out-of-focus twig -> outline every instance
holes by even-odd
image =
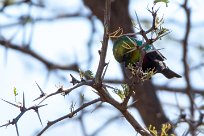
[[[188,2],[188,0],[185,0],[182,6],[185,12],[187,21],[186,22],[186,27],[185,31],[186,29],[185,35],[183,41],[183,58],[184,74],[185,80],[187,85],[186,86],[186,91],[190,100],[191,107],[190,111],[191,111],[192,118],[194,115],[194,107],[193,105],[194,101],[193,96],[191,90],[192,92],[192,89],[190,81],[190,71],[188,63],[188,43],[189,37],[191,26],[191,13],[190,9],[187,4]]]
[[[77,71],[78,69],[78,65],[76,64],[65,65],[55,64],[49,61],[38,54],[34,51],[27,48],[22,47],[22,46],[11,43],[9,41],[3,40],[0,39],[0,43],[2,47],[3,45],[3,47],[19,51],[20,52],[24,53],[31,56],[44,64],[48,70],[54,70],[58,69],[65,70],[70,70]]]

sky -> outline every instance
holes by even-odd
[[[60,64],[71,64],[76,60],[81,63],[81,69],[89,69],[95,72],[98,64],[98,52],[95,51],[100,49],[103,35],[103,28],[101,23],[96,20],[95,23],[97,27],[96,33],[92,44],[96,44],[92,47],[94,59],[90,67],[86,65],[88,59],[85,45],[88,43],[91,31],[90,32],[91,24],[86,18],[71,18],[50,22],[41,22],[35,25],[35,28],[31,45],[32,49],[48,59]],[[23,91],[25,93],[26,105],[27,107],[38,103],[33,101],[40,93],[35,83],[36,81],[46,93],[50,93],[56,91],[58,86],[62,85],[66,88],[71,87],[69,74],[71,73],[78,77],[78,74],[74,72],[57,71],[57,74],[53,73],[48,73],[44,65],[38,61],[27,55],[11,50],[6,51],[3,47],[0,46],[0,98],[13,102],[15,101],[13,92],[13,88],[16,87],[18,93],[17,102],[22,102]],[[81,89],[78,89],[70,95],[65,97],[57,95],[50,99],[46,100],[44,104],[48,104],[49,105],[39,110],[44,127],[48,120],[52,120],[64,115],[69,112],[69,107],[72,102],[77,102],[77,94],[82,91],[86,97],[92,99],[97,96],[86,87]],[[55,0],[50,0],[48,3],[49,11],[40,10],[38,13],[34,8],[32,12],[35,17],[51,16],[57,13],[69,12],[73,13],[79,11],[83,11],[83,13],[89,13],[90,11],[83,7],[83,3],[79,0],[71,0],[68,2],[64,0],[59,1]],[[165,45],[160,41],[158,41],[155,46],[159,48],[166,48],[161,51],[166,57],[171,59],[166,60],[168,66],[179,73],[183,72],[181,61],[181,48],[178,43],[170,42]],[[34,134],[37,130],[42,128],[36,114],[32,110],[24,115],[19,121],[19,129],[20,135],[30,136]],[[85,122],[89,128],[88,133],[92,132],[104,122],[104,118],[107,118],[118,115],[118,112],[109,106],[106,109],[93,112],[85,118]],[[126,135],[131,136],[135,136],[134,129],[123,119],[121,119],[112,124],[99,134],[101,136],[105,135],[110,136],[113,134],[120,136]],[[54,127],[49,129],[44,135],[49,136],[62,135],[69,134],[73,134],[73,129],[78,129],[74,131],[76,136],[81,136],[80,129],[79,124],[67,120]],[[168,19],[175,18],[182,23],[184,22],[184,12],[176,6],[176,0],[171,0],[167,8],[164,4],[159,5],[161,10],[161,15]],[[136,21],[135,10],[141,19],[143,17],[149,18],[151,16],[146,9],[147,5],[151,6],[151,2],[147,0],[135,2],[135,0],[131,0],[130,9],[130,13],[133,19]],[[112,46],[109,46],[107,54],[107,59],[110,63],[106,74],[106,78],[122,78],[118,64],[114,59],[112,55]],[[3,124],[12,119],[19,113],[19,109],[13,107],[2,101],[0,101],[1,113],[0,120],[0,124]],[[169,93],[163,92],[159,92],[158,95],[163,103],[165,103],[164,110],[169,109],[168,116],[172,120],[176,119],[178,112],[174,107],[169,108],[168,104],[171,104],[175,102],[175,96],[169,96]],[[182,79],[167,80],[161,75],[159,74],[154,76],[153,81],[156,84],[167,84],[170,86],[177,86],[175,87],[185,86],[184,80]],[[192,16],[194,22],[204,21],[202,17],[203,10],[201,6],[204,3],[200,0],[196,0],[190,5],[195,12]],[[203,73],[203,68],[201,73],[195,72],[192,75],[192,81],[193,85],[199,88],[204,88],[203,79],[199,74]],[[183,37],[183,29],[170,23],[164,24],[172,30],[171,34],[176,35],[178,39]],[[0,128],[0,134],[3,136],[16,136],[15,126],[9,126],[7,127]],[[29,8],[22,4],[21,8],[17,8],[13,7],[6,10],[7,13],[13,15],[18,15],[21,13],[26,13]],[[204,43],[202,36],[204,32],[203,29],[198,29],[192,30],[195,34],[190,36],[193,38],[198,38],[198,43]],[[11,37],[18,29],[18,27],[14,27],[10,29],[2,29],[0,32],[6,37]],[[178,94],[179,99],[181,106],[188,106],[185,96]],[[13,40],[13,42],[22,43],[22,31]],[[0,25],[11,21],[0,14]],[[140,116],[136,110],[131,110],[131,113],[142,123]],[[199,54],[193,50],[189,50],[189,55],[199,57]],[[197,60],[191,60],[190,63],[196,64]],[[178,131],[184,131],[184,127],[180,127]],[[168,52],[173,52],[179,56],[173,55]],[[29,35],[29,25],[27,31]],[[61,77],[66,78],[63,81]],[[176,46],[177,50],[173,50]],[[119,100],[116,96],[113,97]],[[181,31],[174,31],[178,29]]]

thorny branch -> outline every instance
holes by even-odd
[[[110,96],[106,87],[108,87],[103,83],[117,83],[121,84],[124,81],[116,80],[103,80],[106,72],[104,68],[107,64],[105,61],[108,44],[110,24],[111,10],[111,0],[106,0],[105,4],[104,25],[104,33],[101,50],[99,51],[100,59],[97,71],[94,80],[90,80],[78,81],[75,77],[71,75],[72,79],[73,87],[64,90],[62,86],[55,92],[48,94],[44,93],[37,83],[38,87],[41,91],[41,94],[39,98],[35,99],[36,100],[40,99],[41,100],[38,105],[27,108],[25,106],[25,99],[23,94],[23,105],[18,105],[2,99],[3,101],[16,107],[20,109],[20,113],[17,117],[5,124],[0,126],[1,127],[11,125],[15,125],[17,134],[18,136],[19,134],[17,123],[18,121],[27,111],[34,110],[37,114],[41,124],[42,122],[38,110],[41,107],[47,105],[39,105],[44,101],[52,96],[59,94],[67,95],[77,88],[84,86],[84,85],[89,86],[95,89],[100,98],[94,100],[87,103],[82,104],[78,109],[72,111],[68,114],[57,119],[53,121],[49,121],[46,126],[46,127],[42,129],[38,135],[42,135],[46,130],[55,124],[67,118],[71,118],[79,112],[85,108],[95,103],[100,102],[106,102],[110,104],[121,112],[126,120],[133,126],[136,131],[143,135],[151,135],[148,131],[140,125],[137,121],[130,113],[127,108],[127,104],[133,92],[128,95],[122,104],[117,102]],[[203,114],[197,106],[194,101],[194,95],[197,94],[203,95],[204,94],[202,89],[194,89],[191,84],[190,79],[190,72],[188,63],[188,53],[187,55],[188,47],[188,41],[191,28],[191,19],[190,21],[191,13],[191,9],[187,6],[188,0],[185,0],[181,7],[185,10],[186,15],[187,19],[186,24],[186,29],[185,36],[183,40],[183,55],[184,73],[185,79],[187,86],[186,88],[174,88],[165,86],[155,85],[156,90],[167,91],[182,93],[187,93],[191,103],[191,115],[190,119],[186,118],[184,113],[182,113],[179,118],[177,123],[182,121],[187,122],[192,130],[189,130],[192,135],[198,126],[203,125]],[[48,70],[53,70],[57,69],[66,70],[78,70],[78,64],[68,65],[62,66],[51,62],[42,57],[38,54],[27,47],[14,44],[10,40],[6,40],[1,38],[0,41],[0,45],[6,48],[13,49],[24,53],[33,57],[41,62],[46,66]],[[145,47],[146,45],[154,42],[169,33],[165,33],[152,39],[147,38],[147,34],[157,29],[155,25],[156,19],[156,15],[158,10],[154,11],[152,7],[152,10],[148,10],[152,13],[153,18],[152,27],[146,31],[142,27],[140,23],[139,19],[137,19],[140,27],[140,32],[132,34],[138,34],[142,35],[146,41],[141,48]],[[33,20],[28,16],[24,16],[24,19],[20,20],[19,22],[5,25],[0,27],[1,28],[11,27],[12,26],[25,24],[30,18],[33,22],[42,21],[51,21],[57,19],[79,16],[82,16],[90,18],[90,16],[82,15],[79,13],[74,14],[66,14],[54,17],[48,18],[38,18]],[[198,110],[200,115],[197,121],[193,119],[195,110]],[[37,4],[26,0],[15,4],[20,4],[24,2],[29,2],[33,5],[43,7],[43,5]],[[1,12],[6,8],[6,4],[1,8]],[[131,33],[126,35],[132,35]],[[96,131],[93,135],[98,132]]]
[[[121,105],[111,97],[105,87],[104,89],[103,86],[101,84],[102,81],[101,80],[102,73],[104,69],[105,65],[105,61],[108,44],[109,32],[110,23],[110,19],[111,13],[110,14],[111,8],[111,0],[106,0],[105,5],[104,22],[104,34],[101,51],[100,52],[100,58],[98,67],[95,79],[95,83],[94,86],[91,87],[95,88],[98,91],[100,96],[102,97],[103,101],[104,101],[110,104],[119,110],[124,116],[127,120],[133,127],[136,131],[143,135],[151,135],[148,131],[139,124],[129,112],[127,109],[127,107],[121,107]]]
[[[136,35],[140,35],[144,38],[145,42],[145,43],[141,44],[143,45],[139,47],[140,50],[144,48],[146,45],[150,45],[156,41],[160,39],[170,33],[171,32],[167,29],[162,28],[161,26],[163,19],[159,20],[158,16],[157,18],[157,12],[159,11],[159,7],[156,11],[154,8],[154,5],[151,10],[149,8],[148,10],[152,15],[152,23],[151,27],[147,30],[146,31],[143,29],[138,16],[136,12],[135,13],[136,17],[139,27],[139,32],[135,33],[128,33],[123,35],[131,35],[129,36]],[[154,32],[156,35],[156,37],[152,38],[153,37],[149,38],[148,37],[149,32],[150,33],[152,33],[152,37]]]
[[[81,82],[72,87],[68,89],[64,89],[61,87],[55,92],[49,94],[44,96],[44,98],[40,101],[39,105],[41,103],[48,98],[57,94],[61,94],[66,95],[70,93],[72,92],[70,91],[73,91],[75,89],[85,85],[91,86],[93,83],[93,81],[91,80],[85,82]]]
[[[10,121],[9,119],[9,122],[5,124],[0,126],[1,127],[7,126],[10,125],[15,125],[17,134],[17,136],[19,136],[19,132],[17,124],[20,118],[27,112],[31,110],[34,110],[36,113],[38,117],[41,124],[42,126],[42,123],[39,112],[39,108],[46,106],[47,104],[42,105],[38,105],[32,106],[28,108],[25,107],[25,98],[23,93],[23,101],[21,105],[18,105],[16,104],[3,99],[0,99],[7,103],[11,105],[20,109],[20,113],[13,119]]]
[[[100,101],[101,101],[101,98],[99,98],[94,100],[93,100],[89,102],[83,104],[82,106],[66,115],[59,118],[55,120],[51,121],[48,122],[46,127],[39,132],[37,136],[41,136],[45,131],[53,125],[65,119],[72,118],[75,114],[79,112],[85,108],[91,105]]]
[[[49,127],[67,118],[72,118],[75,114],[88,106],[93,104],[99,101],[106,102],[110,104],[121,112],[127,120],[133,127],[136,131],[143,135],[151,135],[148,131],[140,125],[130,113],[127,108],[127,106],[121,106],[117,101],[112,98],[108,92],[108,91],[105,86],[102,85],[103,79],[105,75],[106,70],[104,70],[104,68],[107,64],[105,61],[108,46],[109,32],[110,27],[111,7],[111,0],[106,0],[105,2],[104,23],[104,33],[101,50],[99,52],[100,58],[98,67],[95,78],[92,80],[84,80],[80,81],[75,78],[71,75],[72,79],[71,83],[73,83],[73,87],[69,89],[63,89],[61,86],[57,91],[47,95],[47,94],[43,92],[39,85],[36,83],[41,93],[40,97],[39,97],[34,100],[42,99],[39,104],[40,104],[45,100],[48,98],[57,94],[64,94],[64,95],[68,94],[75,89],[84,85],[87,85],[92,87],[93,88],[97,91],[100,98],[94,100],[88,103],[83,104],[81,107],[75,110],[72,109],[71,113],[68,114],[53,121],[49,122],[48,122],[46,127],[40,131],[39,135],[43,134]],[[23,47],[16,45],[10,43],[10,41],[1,40],[0,42],[4,47],[14,49],[25,53],[32,56],[40,61],[46,65],[49,70],[54,69],[65,69],[64,67],[60,67],[48,62],[48,61],[44,59],[40,56],[28,48]],[[19,135],[18,128],[17,130],[17,134]],[[124,103],[125,105],[128,101]],[[66,69],[68,69],[67,66]]]

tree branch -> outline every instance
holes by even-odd
[[[183,41],[183,61],[184,71],[184,75],[186,83],[186,91],[190,101],[190,110],[192,118],[194,118],[194,99],[192,93],[192,89],[190,81],[190,74],[188,62],[188,42],[191,26],[191,21],[190,16],[191,18],[191,12],[189,7],[187,6],[188,0],[185,0],[182,6],[185,12],[187,20],[186,23],[186,30],[185,35]]]
[[[100,54],[100,59],[98,67],[96,74],[95,79],[96,84],[101,84],[102,80],[101,82],[101,78],[105,65],[105,61],[107,50],[108,45],[109,33],[110,25],[111,9],[111,0],[106,0],[105,3],[104,21],[104,33],[103,37],[102,46],[101,50],[99,54]]]
[[[47,60],[35,52],[31,50],[28,48],[26,48],[22,46],[11,43],[9,41],[3,40],[0,39],[0,45],[6,48],[12,49],[26,54],[31,56],[39,61],[45,65],[48,70],[53,70],[57,69],[66,70],[70,70],[77,71],[78,69],[78,65],[76,64],[67,65],[63,65],[55,64]]]
[[[99,98],[94,100],[93,100],[89,102],[83,104],[82,106],[66,115],[59,118],[55,120],[51,121],[48,122],[46,127],[37,134],[37,136],[41,136],[45,131],[53,125],[65,119],[70,118],[71,118],[77,113],[83,109],[91,105],[100,101],[101,101],[101,98]]]

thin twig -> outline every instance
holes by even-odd
[[[190,106],[191,104],[190,109],[192,118],[194,118],[194,99],[192,93],[192,89],[190,81],[190,77],[189,76],[190,74],[188,62],[188,42],[191,26],[191,15],[190,8],[187,6],[188,0],[185,0],[182,6],[185,12],[187,20],[186,23],[186,30],[185,35],[183,41],[183,61],[184,71],[184,75],[186,83],[186,91],[190,101]]]
[[[31,56],[36,59],[42,63],[46,66],[48,70],[53,70],[57,69],[66,70],[70,70],[77,71],[78,69],[78,65],[76,64],[67,65],[63,65],[55,64],[47,60],[35,52],[27,48],[25,48],[19,45],[14,44],[9,41],[4,40],[0,39],[0,45],[7,48],[19,51],[26,54]]]
[[[102,82],[101,79],[102,74],[105,66],[105,61],[107,50],[108,45],[109,33],[110,25],[111,9],[111,0],[106,0],[105,5],[104,20],[104,33],[103,38],[101,51],[100,55],[100,59],[96,74],[95,79],[96,84],[100,84]]]
[[[93,100],[89,102],[83,104],[82,106],[66,115],[59,118],[55,120],[51,121],[48,122],[46,127],[40,131],[37,135],[37,136],[41,136],[46,130],[55,124],[65,119],[71,118],[77,113],[83,109],[91,105],[100,101],[101,101],[101,98],[99,98],[94,100]]]

